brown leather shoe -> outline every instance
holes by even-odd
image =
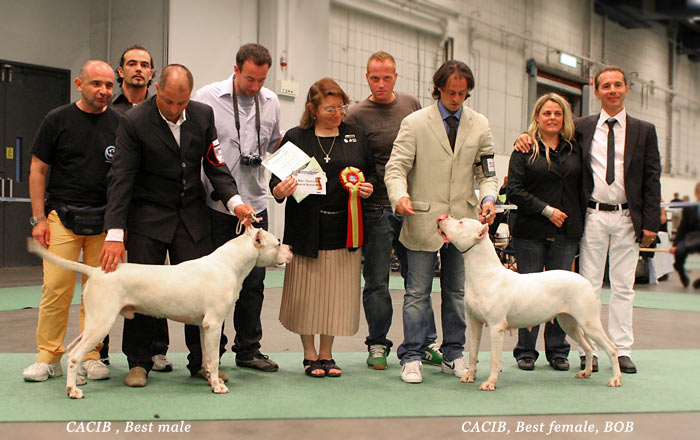
[[[531,371],[535,369],[535,359],[530,357],[525,357],[517,360],[517,364],[519,369],[527,371]]]
[[[129,372],[124,381],[127,386],[134,387],[143,387],[147,385],[147,373],[145,369],[141,367],[134,367],[129,370]]]
[[[209,378],[209,373],[204,370],[206,369],[202,368],[195,374],[191,377],[200,378],[206,380],[210,379]],[[227,383],[229,379],[227,375],[220,370],[219,369],[218,374],[219,379],[225,383]]]

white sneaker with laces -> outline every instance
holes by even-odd
[[[23,370],[23,377],[25,381],[38,382],[45,381],[51,377],[58,377],[63,375],[63,373],[60,361],[55,363],[46,363],[36,362]]]
[[[403,364],[402,368],[401,377],[404,382],[409,383],[422,383],[422,365],[421,361],[410,361]]]
[[[95,380],[109,379],[110,375],[110,372],[107,366],[98,360],[88,360],[83,362],[82,362],[78,369],[78,375],[83,376],[87,376],[88,379]]]
[[[168,372],[172,371],[173,367],[172,363],[168,360],[164,354],[158,354],[151,357],[154,364],[152,368],[153,371]]]
[[[456,377],[461,378],[465,375],[468,369],[466,361],[464,356],[460,356],[460,357],[452,361],[443,360],[441,367],[441,372],[448,374],[454,374]]]

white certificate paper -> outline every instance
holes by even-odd
[[[326,188],[327,178],[325,173],[315,158],[311,158],[307,165],[302,169],[294,173],[293,175],[297,181],[297,188],[293,195],[296,201],[300,202],[310,194],[317,195],[326,195]]]
[[[296,192],[299,193],[325,195],[326,193],[326,178],[325,173],[309,171],[299,171],[294,175],[297,181],[297,187]]]
[[[262,165],[279,178],[283,180],[297,171],[305,167],[309,162],[311,158],[295,145],[291,142],[287,142],[278,150],[263,160]]]

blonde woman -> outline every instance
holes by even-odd
[[[507,190],[508,200],[518,206],[517,215],[512,229],[513,242],[519,273],[528,273],[559,269],[570,270],[583,232],[585,207],[583,202],[581,179],[581,150],[574,138],[574,122],[569,103],[558,94],[550,93],[539,98],[536,103],[528,133],[536,143],[529,153],[513,152],[510,159]],[[544,333],[546,358],[553,369],[563,371],[569,370],[568,356],[570,347],[559,324],[555,321],[546,323]],[[521,370],[534,370],[538,354],[536,347],[539,325],[530,329],[520,329],[517,344],[513,353]]]

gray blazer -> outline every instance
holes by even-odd
[[[431,106],[410,114],[403,120],[389,160],[386,166],[385,181],[392,208],[396,208],[397,201],[404,197],[410,197],[416,215],[405,217],[399,240],[409,249],[419,251],[437,251],[443,244],[443,239],[437,231],[436,220],[439,215],[448,214],[456,218],[477,218],[479,203],[475,191],[474,180],[479,183],[480,197],[491,196],[496,197],[498,190],[498,181],[496,177],[486,177],[482,171],[480,160],[482,155],[494,153],[494,143],[486,117],[464,106],[458,130],[454,152],[452,151],[437,103]]]

